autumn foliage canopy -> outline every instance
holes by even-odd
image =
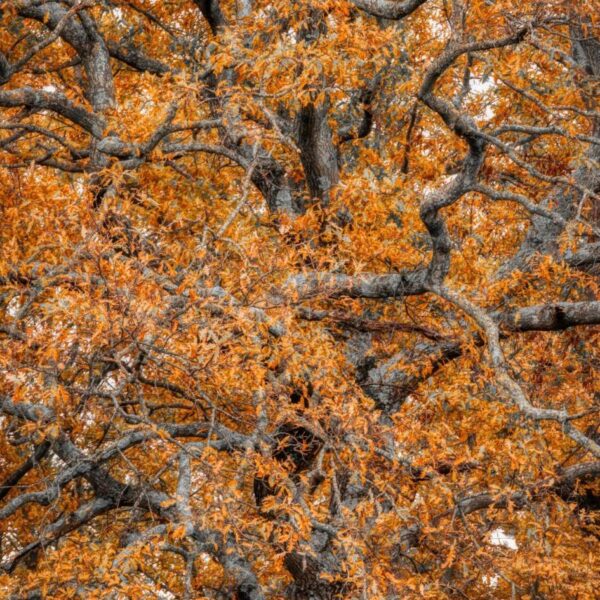
[[[0,1],[0,598],[25,600],[65,598],[150,599],[592,599],[600,588],[600,14],[596,0],[5,0]]]

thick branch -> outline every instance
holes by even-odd
[[[76,105],[62,93],[35,89],[30,86],[11,90],[0,91],[0,107],[24,107],[41,110],[50,110],[64,117],[73,123],[80,126],[96,138],[101,138],[104,129],[104,125],[101,119],[95,115]]]
[[[426,289],[425,285],[426,269],[414,269],[416,270],[390,274],[361,274],[353,276],[334,273],[317,273],[299,274],[289,278],[284,287],[284,293],[289,297],[297,299],[305,299],[318,296],[333,297],[372,298],[372,299],[395,298],[425,293]]]
[[[147,72],[159,76],[174,71],[170,66],[158,60],[148,56],[132,44],[125,41],[115,42],[109,40],[106,45],[111,56],[116,59],[140,72]]]
[[[402,1],[390,0],[352,0],[357,7],[374,16],[380,17],[392,20],[399,20],[409,15],[426,2],[428,0],[406,0]]]
[[[332,134],[327,119],[327,105],[316,106],[310,104],[301,108],[298,118],[298,136],[297,143],[300,150],[300,155],[309,191],[312,198],[317,198],[326,206],[329,202],[329,190],[339,182],[339,176],[336,150],[332,140]]]
[[[226,20],[220,7],[220,0],[194,0],[195,3],[208,23],[213,33],[216,33],[219,28],[226,25]]]
[[[570,303],[564,302],[521,308],[500,316],[500,322],[515,331],[557,331],[575,326],[596,325],[600,324],[600,301]]]
[[[600,274],[600,242],[584,245],[575,252],[570,252],[565,255],[565,260],[569,266],[571,266],[580,270],[594,274]]]
[[[52,30],[60,29],[60,36],[75,49],[81,58],[88,79],[86,92],[89,100],[95,110],[101,111],[114,105],[115,101],[115,93],[108,49],[93,20],[84,10],[80,10],[78,15],[69,16],[69,12],[60,2],[46,2],[44,3],[27,3],[20,11],[21,15],[25,17],[35,19]]]

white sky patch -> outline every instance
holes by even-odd
[[[16,318],[21,307],[22,303],[19,298],[15,295],[9,302],[6,307],[7,314],[11,317]]]
[[[497,528],[490,533],[490,543],[496,546],[500,546],[515,551],[519,549],[515,539],[514,535],[506,533],[503,528]],[[486,575],[482,577],[482,582],[492,588],[497,588],[500,577],[499,575],[492,575],[488,576]]]
[[[50,84],[43,86],[43,88],[42,89],[47,92],[55,92],[57,91],[57,87],[51,84]]]
[[[505,532],[502,528],[498,528],[491,532],[490,539],[490,543],[493,545],[502,546],[509,549],[513,550],[517,550],[518,546],[514,536]]]
[[[118,381],[115,377],[111,376],[109,376],[109,377],[105,379],[103,383],[106,388],[108,388],[108,391],[114,391],[118,390]]]
[[[499,578],[499,576],[495,575],[493,576],[483,576],[482,581],[486,584],[493,588],[496,588],[498,584]]]
[[[96,416],[93,411],[89,410],[86,410],[80,418],[84,423],[85,421],[86,425],[91,426],[95,424],[96,422]]]
[[[478,95],[483,95],[488,92],[499,86],[497,83],[492,77],[485,79],[478,77],[472,77],[469,82],[471,93]],[[476,119],[487,121],[491,120],[494,116],[494,104],[493,102],[484,107],[482,114],[476,116]]]
[[[484,93],[490,91],[496,84],[493,78],[489,78],[485,80],[479,77],[472,77],[470,80],[471,91],[475,93]]]

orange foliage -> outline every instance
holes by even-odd
[[[106,0],[46,2],[0,1],[0,596],[6,598],[530,598],[594,598],[600,583],[600,378],[600,306],[597,262],[600,258],[600,6],[597,1],[535,0]]]

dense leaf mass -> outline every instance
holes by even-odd
[[[5,598],[309,599],[592,599],[600,583],[600,2],[592,0],[0,0],[0,597]]]

